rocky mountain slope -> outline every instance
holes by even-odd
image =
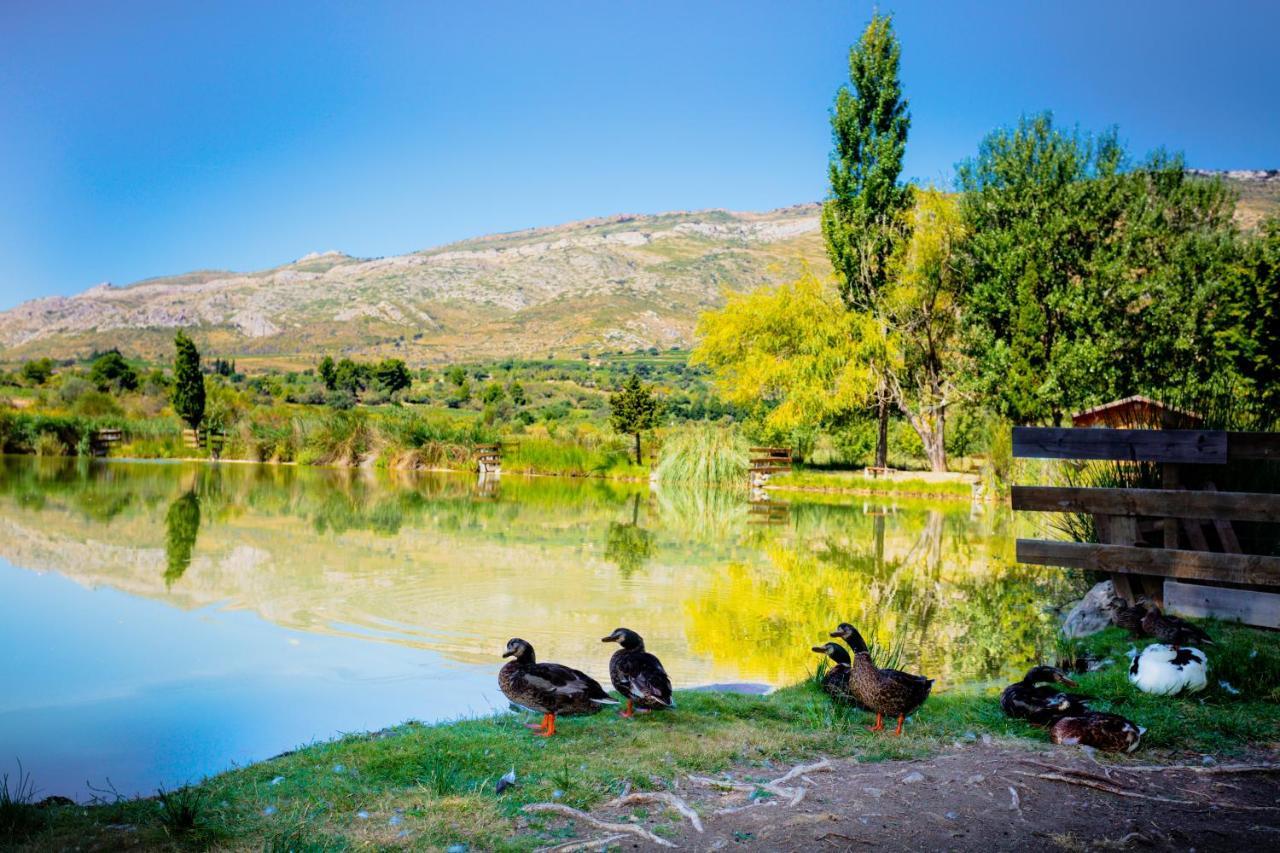
[[[795,276],[806,264],[820,274],[829,272],[818,224],[819,206],[811,203],[763,213],[738,213],[721,210],[616,216],[478,238],[400,256],[364,260],[333,252],[312,255],[273,269],[250,273],[200,271],[118,287],[105,283],[76,296],[38,299],[0,313],[0,363],[38,356],[74,357],[115,346],[132,355],[168,359],[175,328],[185,328],[209,354],[240,357],[267,356],[308,361],[323,352],[402,357],[412,364],[508,355],[542,357],[580,352],[689,345],[699,312],[721,303],[724,289],[741,290]],[[1225,178],[1240,193],[1237,220],[1247,229],[1280,210],[1280,170],[1192,171],[1196,175]]]
[[[0,359],[7,361],[39,355],[72,357],[115,345],[131,355],[168,357],[174,328],[185,328],[208,352],[228,355],[309,354],[338,351],[368,356],[392,354],[417,362],[502,355],[547,356],[584,350],[688,345],[699,311],[721,302],[723,289],[743,289],[795,275],[805,265],[827,272],[816,205],[802,205],[764,213],[735,213],[719,210],[640,216],[623,215],[479,238],[401,256],[363,260],[334,252],[311,255],[277,268],[253,273],[205,271],[143,281],[122,288],[105,283],[76,296],[37,299],[0,314]]]

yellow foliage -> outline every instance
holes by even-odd
[[[724,308],[702,314],[697,329],[699,340],[690,360],[710,366],[720,393],[730,402],[754,409],[763,416],[764,426],[781,433],[800,426],[825,424],[868,403],[877,386],[876,373],[897,357],[888,336],[871,315],[846,310],[832,286],[808,273],[795,281],[742,294],[728,292]]]

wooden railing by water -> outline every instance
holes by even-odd
[[[90,439],[90,447],[92,455],[96,457],[104,457],[108,455],[111,447],[123,441],[123,430],[116,428],[104,428],[94,431]]]
[[[1092,515],[1100,543],[1018,539],[1016,549],[1019,562],[1109,572],[1119,594],[1131,599],[1144,594],[1174,611],[1189,615],[1237,619],[1255,625],[1280,628],[1280,556],[1244,553],[1232,522],[1280,523],[1280,494],[1217,491],[1211,467],[1237,460],[1280,460],[1280,434],[1201,430],[1103,429],[1091,428],[1061,429],[1018,427],[1013,430],[1014,456],[1028,458],[1155,463],[1160,466],[1162,489],[1013,486],[1012,501],[1014,510]]]

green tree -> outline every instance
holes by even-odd
[[[502,385],[496,382],[489,382],[483,390],[481,399],[487,405],[495,405],[501,402],[505,398],[506,393]]]
[[[348,358],[342,358],[335,366],[335,389],[347,391],[354,395],[366,388],[371,378],[371,371],[368,365],[358,363]]]
[[[205,413],[206,394],[204,380],[200,367],[200,355],[191,339],[180,330],[175,337],[175,347],[174,380],[172,394],[172,400],[175,412],[193,429],[198,430]]]
[[[327,390],[332,391],[337,388],[337,377],[336,366],[333,358],[326,354],[320,361],[318,365],[318,373]]]
[[[513,381],[508,388],[508,392],[514,405],[519,406],[523,406],[527,404],[528,398],[525,390],[519,381]]]
[[[824,203],[821,222],[827,250],[839,282],[839,293],[847,309],[877,314],[881,309],[881,295],[890,274],[891,259],[902,236],[903,218],[911,203],[910,187],[898,184],[910,122],[908,103],[903,97],[899,79],[900,47],[889,16],[875,14],[849,55],[850,86],[839,89],[831,118],[834,146],[829,165],[830,196]],[[887,455],[887,428],[891,395],[884,369],[875,390],[879,431],[875,465],[884,467]]]
[[[632,374],[625,384],[617,391],[610,396],[610,423],[617,432],[634,436],[636,465],[642,464],[641,443],[641,433],[656,427],[658,422],[658,402],[652,387],[642,383],[638,375]]]
[[[445,372],[445,376],[448,381],[457,387],[461,388],[468,379],[466,370],[461,365],[453,365]]]
[[[1243,256],[1242,273],[1237,279],[1232,301],[1233,320],[1228,340],[1239,373],[1251,386],[1255,404],[1269,419],[1280,416],[1280,331],[1280,217],[1273,217],[1261,223],[1256,236],[1247,243]]]
[[[135,390],[139,383],[137,373],[117,349],[113,349],[99,355],[94,361],[89,372],[89,378],[100,391],[117,390]]]
[[[1070,411],[1122,396],[1202,387],[1232,368],[1223,336],[1233,323],[1225,290],[1239,245],[1231,218],[1235,200],[1220,182],[1188,177],[1181,159],[1157,152],[1133,169],[1113,129],[1095,136],[1057,129],[1049,112],[1023,119],[1014,128],[995,131],[984,140],[977,157],[960,165],[961,208],[967,235],[963,248],[967,350],[975,359],[974,387],[998,413],[1017,423],[1060,422]]]
[[[52,359],[46,357],[25,362],[21,369],[21,378],[29,385],[33,387],[43,385],[52,376],[54,365]]]
[[[412,384],[412,379],[404,361],[399,359],[385,359],[376,366],[373,371],[374,380],[388,393],[393,393],[407,388]]]

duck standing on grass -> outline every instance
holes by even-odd
[[[812,651],[826,655],[834,663],[824,676],[822,682],[823,689],[832,699],[849,704],[863,711],[871,711],[852,694],[850,682],[852,672],[850,654],[839,644],[829,642],[820,646],[812,646]]]
[[[1087,712],[1081,715],[1061,717],[1054,722],[1050,729],[1050,738],[1055,744],[1088,746],[1104,751],[1132,753],[1138,746],[1145,729],[1118,715],[1100,712]]]
[[[528,726],[543,737],[556,735],[556,715],[588,715],[596,713],[606,704],[617,704],[594,679],[582,672],[556,663],[538,663],[532,645],[523,639],[513,638],[508,643],[502,657],[514,658],[502,667],[498,675],[499,687],[509,700],[517,705],[543,714],[542,724]]]
[[[858,631],[849,623],[842,623],[829,636],[843,638],[855,654],[849,679],[850,691],[855,698],[876,715],[876,722],[869,731],[884,731],[884,716],[896,716],[898,720],[894,735],[900,737],[906,716],[921,706],[929,696],[934,680],[892,669],[879,669],[873,663],[867,645]]]
[[[1022,680],[1008,686],[1001,695],[1000,704],[1006,715],[1012,718],[1023,719],[1036,726],[1045,726],[1064,716],[1078,716],[1089,711],[1086,701],[1092,697],[1064,692],[1050,685],[1057,683],[1071,688],[1079,685],[1057,667],[1037,666],[1029,670]]]
[[[621,716],[631,718],[635,710],[647,711],[674,707],[671,682],[659,659],[645,650],[643,638],[635,632],[625,628],[618,628],[609,635],[602,638],[602,642],[618,642],[621,648],[612,655],[610,662],[610,676],[614,687],[627,701]]]

